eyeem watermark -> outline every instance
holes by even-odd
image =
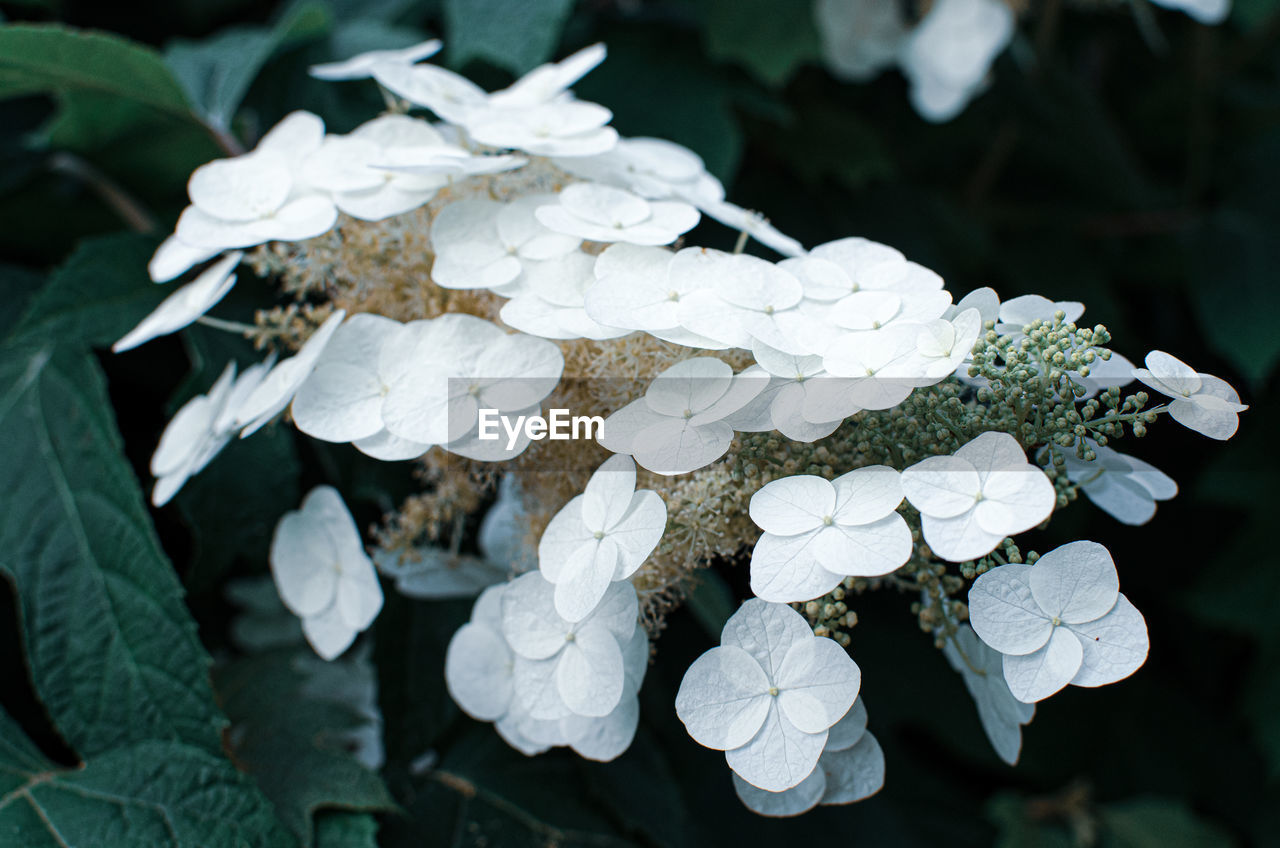
[[[496,409],[483,408],[478,411],[478,439],[489,441],[499,440],[504,432],[507,438],[506,450],[513,450],[522,432],[531,440],[538,441],[543,439],[558,440],[598,439],[603,434],[604,420],[603,416],[571,416],[568,409],[551,408],[549,418],[541,415],[517,416],[513,419]]]

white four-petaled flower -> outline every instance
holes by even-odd
[[[960,674],[977,709],[981,725],[997,755],[1009,765],[1015,765],[1019,757],[1022,740],[1022,726],[1031,722],[1035,712],[1034,704],[1023,703],[1014,697],[1004,676],[1002,655],[981,641],[969,626],[963,624],[944,644],[942,650],[952,668]]]
[[[751,589],[762,600],[784,603],[806,601],[826,595],[848,576],[872,577],[887,574],[904,565],[912,553],[911,532],[902,516],[895,511],[904,497],[899,472],[886,466],[869,466],[853,470],[830,481],[818,476],[798,475],[773,480],[755,493],[750,500],[750,517],[764,532],[754,548],[751,563]]]
[[[574,497],[551,519],[539,542],[539,567],[544,577],[555,585],[554,602],[557,614],[574,623],[585,618],[601,601],[612,582],[626,579],[636,572],[660,541],[666,526],[667,513],[665,504],[657,493],[650,490],[636,491],[636,468],[631,456],[615,455],[600,466],[587,483],[584,493]]]
[[[1211,438],[1225,440],[1233,436],[1238,426],[1238,413],[1247,409],[1234,389],[1225,381],[1213,375],[1199,373],[1180,360],[1163,351],[1151,351],[1145,359],[1146,368],[1134,369],[1133,376],[1143,383],[1173,399],[1167,405],[1170,416],[1184,426]]]
[[[1042,556],[1034,565],[1009,564],[990,570],[978,578],[969,591],[970,620],[975,632],[987,645],[1003,654],[1003,672],[1012,694],[1019,700],[1030,704],[1048,697],[1068,684],[1091,687],[1113,683],[1133,673],[1147,659],[1148,637],[1144,616],[1119,591],[1115,566],[1106,548],[1094,542],[1080,541],[1064,545]]]
[[[329,661],[346,650],[358,634],[370,625],[381,609],[383,596],[372,561],[365,553],[356,524],[338,492],[330,486],[320,486],[312,490],[304,500],[300,511],[286,513],[277,525],[272,541],[270,563],[276,586],[286,607],[301,618],[304,633],[317,654]]]
[[[812,773],[828,741],[829,730],[849,711],[860,689],[860,669],[834,640],[814,636],[804,618],[786,605],[754,599],[747,602],[725,623],[721,646],[704,653],[686,672],[676,699],[676,711],[694,740],[707,747],[724,751],[730,768],[754,787],[777,793],[798,785]]]
[[[1005,537],[1028,530],[1048,518],[1057,502],[1053,485],[1041,470],[1028,462],[1018,442],[1006,432],[985,432],[959,448],[954,455],[929,457],[902,471],[902,485],[906,498],[920,512],[923,538],[935,555],[956,562],[978,558],[992,551]]]

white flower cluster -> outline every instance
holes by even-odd
[[[807,250],[758,216],[731,204],[695,153],[667,141],[618,137],[606,108],[574,98],[568,88],[605,57],[600,45],[535,70],[506,89],[488,94],[449,70],[419,62],[440,47],[431,42],[403,51],[380,51],[313,70],[321,79],[374,79],[394,95],[436,114],[437,123],[395,111],[344,135],[327,134],[317,116],[294,112],[245,155],[202,165],[188,184],[191,204],[150,264],[153,278],[167,281],[225,252],[116,345],[121,351],[199,320],[229,290],[244,247],[321,236],[343,216],[374,222],[430,204],[431,282],[443,289],[481,290],[501,298],[501,325],[458,311],[405,322],[377,314],[334,311],[291,358],[254,365],[236,379],[234,367],[174,416],[152,460],[159,506],[238,432],[247,437],[287,409],[300,432],[386,460],[415,459],[434,447],[485,463],[510,460],[531,446],[528,430],[497,440],[480,438],[480,409],[533,416],[562,381],[566,341],[644,334],[689,351],[607,418],[597,441],[613,454],[547,524],[533,551],[512,528],[521,506],[510,476],[481,531],[482,558],[426,549],[408,560],[377,553],[378,568],[411,597],[480,597],[447,649],[446,683],[457,704],[527,755],[562,745],[598,761],[621,755],[634,737],[649,648],[634,581],[668,531],[668,506],[660,492],[637,488],[637,466],[662,477],[694,473],[724,457],[741,433],[776,433],[806,445],[834,434],[849,416],[895,410],[916,390],[948,381],[975,396],[1026,375],[1058,385],[1060,360],[1094,361],[1095,352],[1073,334],[1039,364],[1013,358],[969,372],[988,343],[1023,352],[1084,309],[1034,296],[1006,301],[984,288],[955,303],[938,275],[883,244],[847,237]],[[988,564],[1008,538],[1045,522],[1061,500],[1055,484],[1011,433],[991,429],[957,440],[958,449],[899,468],[867,464],[837,475],[775,475],[750,498],[749,517],[762,532],[750,557],[751,598],[727,621],[721,642],[688,669],[676,708],[695,741],[724,752],[744,804],[768,816],[867,798],[883,784],[884,757],[866,727],[859,669],[844,648],[788,605],[840,599],[849,580],[885,580],[911,562],[951,561],[980,574],[969,595],[971,631],[946,602],[938,632],[948,659],[963,675],[997,754],[1013,763],[1034,703],[1068,684],[1095,686],[1121,679],[1143,664],[1147,651],[1146,624],[1119,590],[1115,567],[1101,545],[1076,541],[1029,563]],[[377,616],[383,600],[375,569],[337,492],[321,486],[278,525],[269,558],[278,591],[320,657],[340,655]],[[998,0],[940,0],[907,40],[918,97],[939,113],[970,97],[1012,24]],[[1172,399],[1157,411],[1113,405],[1113,421],[1148,421],[1159,412],[1216,439],[1230,437],[1245,406],[1228,384],[1156,351],[1141,370],[1104,350],[1093,377],[1108,389],[1136,378]],[[1071,457],[1040,440],[1036,460],[1126,523],[1143,523],[1177,487],[1155,468],[1106,448],[1097,437]],[[778,251],[782,261],[679,244],[704,213]],[[950,26],[974,31],[958,52],[936,48]],[[880,31],[896,4],[851,4],[879,15],[861,22]],[[509,192],[475,190],[525,173]]]
[[[988,86],[990,67],[1012,40],[1016,27],[1015,10],[1019,5],[1001,0],[937,0],[927,5],[927,11],[919,21],[910,22],[907,14],[911,5],[901,0],[815,0],[814,15],[822,41],[825,59],[832,72],[843,79],[862,83],[896,64],[909,82],[911,104],[922,117],[935,123],[951,120]],[[1223,22],[1231,8],[1231,0],[1150,0],[1158,5],[1182,11],[1204,24]]]

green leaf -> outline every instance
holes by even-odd
[[[1229,848],[1236,844],[1223,829],[1193,813],[1181,800],[1155,798],[1143,798],[1103,805],[1099,813],[1105,830],[1101,848]]]
[[[300,653],[289,648],[238,660],[215,672],[215,686],[233,726],[229,735],[236,760],[255,778],[264,794],[271,799],[282,822],[306,845],[312,844],[312,816],[318,809],[336,807],[351,810],[391,810],[396,808],[380,777],[360,764],[347,749],[348,741],[342,737],[368,721],[347,705],[306,696],[302,690],[306,679],[296,663]]]
[[[159,286],[150,281],[145,267],[158,243],[152,238],[130,234],[121,234],[85,240],[64,264],[52,273],[48,282],[30,302],[13,334],[14,338],[71,342],[77,345],[101,347],[109,345],[124,335],[173,291],[173,286]]]
[[[224,759],[176,741],[137,742],[103,754],[75,770],[60,769],[47,761],[6,713],[0,709],[0,845],[4,848],[65,848],[70,845],[108,845],[118,848],[169,846],[176,848],[213,848],[217,846],[283,846],[289,844],[268,807],[249,782]]]
[[[770,86],[777,86],[786,82],[801,64],[821,59],[821,45],[810,3],[798,3],[793,0],[704,0],[704,14],[709,55],[714,59],[740,64]]]
[[[326,811],[315,816],[315,848],[378,848],[377,838],[378,826],[376,819],[370,814],[341,811]]]
[[[317,1],[294,5],[274,26],[245,25],[227,28],[204,40],[175,39],[166,46],[164,60],[197,110],[214,126],[227,129],[250,86],[265,63],[277,52],[291,45],[317,38],[328,31],[331,21],[325,6]]]
[[[156,51],[115,35],[44,24],[13,24],[0,27],[0,98],[22,94],[85,91],[99,92],[146,105],[163,112],[190,117],[190,109],[181,89]]]
[[[552,58],[574,0],[444,0],[445,41],[451,66],[460,67],[474,59],[482,59],[518,75]]]
[[[123,458],[101,374],[90,355],[43,347],[0,350],[0,428],[7,434],[0,447],[0,477],[10,486],[5,508],[0,514],[0,568],[16,585],[30,669],[37,692],[62,736],[84,757],[147,740],[165,740],[219,755],[222,718],[214,707],[208,677],[209,660],[197,638],[195,625],[182,602],[182,589],[154,537],[132,470]]]
[[[0,263],[0,297],[7,306],[0,314],[0,337],[7,335],[11,327],[15,325],[23,311],[27,302],[36,294],[43,282],[42,275],[16,265]]]

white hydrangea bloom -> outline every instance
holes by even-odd
[[[1174,480],[1145,461],[1086,440],[1096,455],[1096,460],[1088,461],[1077,458],[1072,451],[1064,451],[1065,469],[1069,479],[1096,505],[1124,524],[1139,525],[1147,523],[1156,513],[1156,501],[1172,499],[1177,493],[1178,487]]]
[[[805,417],[805,408],[811,391],[825,383],[836,382],[848,387],[850,381],[832,377],[823,370],[821,357],[785,354],[758,343],[752,347],[759,367],[770,375],[768,386],[754,400],[724,420],[735,430],[741,432],[761,432],[776,430],[792,440],[809,443],[825,437],[835,431],[847,416],[860,410],[851,400],[847,391],[834,390],[829,393],[833,402],[824,412],[832,417],[828,420],[812,421]],[[843,397],[845,405],[838,405]]]
[[[873,735],[866,731],[867,713],[863,700],[860,696],[843,718],[830,729],[827,743],[813,772],[796,786],[780,792],[770,792],[754,786],[734,773],[733,780],[735,790],[743,804],[758,814],[771,817],[788,817],[801,814],[819,805],[841,805],[863,800],[879,791],[884,784],[885,762],[883,752]]]
[[[675,290],[689,292],[679,297],[676,310],[680,326],[692,333],[709,338],[724,346],[750,348],[756,340],[785,353],[804,354],[810,350],[801,342],[809,323],[798,307],[803,294],[801,283],[784,268],[757,257],[703,248],[680,250],[668,265],[668,278]]]
[[[563,170],[584,180],[616,186],[651,200],[659,200],[709,192],[714,197],[719,182],[707,174],[703,160],[695,153],[682,145],[664,139],[642,138],[620,138],[613,149],[595,156],[573,157],[555,160],[555,164]]]
[[[650,201],[623,189],[592,182],[582,182],[568,186],[556,196],[557,201],[536,209],[537,220],[551,230],[585,240],[606,243],[624,242],[641,245],[662,245],[671,243],[697,224],[700,216],[695,207],[680,201]]]
[[[1176,421],[1186,427],[1214,439],[1225,440],[1233,436],[1238,427],[1238,413],[1247,409],[1234,389],[1225,381],[1215,376],[1199,373],[1182,361],[1163,351],[1151,351],[1145,359],[1146,368],[1134,369],[1133,376],[1141,382],[1172,399],[1168,405],[1169,414]]]
[[[335,443],[352,442],[374,436],[384,430],[382,414],[383,399],[388,389],[388,382],[380,371],[381,350],[385,341],[400,332],[403,325],[392,319],[370,313],[361,313],[352,316],[338,327],[316,360],[315,365],[294,396],[291,409],[294,421],[299,430],[315,438]]]
[[[300,111],[291,113],[264,136],[253,151],[240,156],[212,161],[195,169],[187,185],[192,204],[180,215],[175,234],[182,243],[196,249],[225,249],[249,247],[273,240],[295,241],[318,236],[328,231],[336,223],[337,210],[331,197],[304,183],[299,172],[300,163],[321,146],[324,135],[323,121],[312,113]]]
[[[694,357],[671,366],[651,382],[644,396],[615,412],[605,420],[598,442],[611,452],[631,455],[639,465],[653,472],[665,475],[685,474],[715,461],[727,451],[733,438],[733,428],[723,420],[750,402],[768,385],[767,373],[746,371],[735,376],[730,366],[715,357]]]
[[[358,634],[371,624],[382,607],[383,597],[372,562],[365,552],[355,522],[338,492],[330,486],[318,486],[307,495],[300,510],[286,513],[277,525],[271,545],[270,564],[277,589],[286,607],[301,619],[304,633],[317,654],[327,660],[334,659],[348,648]]]
[[[603,62],[607,55],[606,45],[597,43],[584,48],[557,62],[546,63],[531,70],[507,88],[494,92],[489,98],[490,104],[497,108],[531,106],[563,100],[569,88],[580,79]]]
[[[1150,0],[1155,4],[1171,9],[1182,11],[1200,23],[1210,25],[1221,23],[1227,18],[1232,6],[1231,0]]]
[[[611,582],[627,579],[638,570],[660,541],[666,526],[667,510],[662,498],[651,490],[636,491],[636,468],[631,456],[615,455],[604,462],[590,478],[583,493],[574,497],[551,519],[538,544],[539,566],[544,577],[555,585],[554,602],[557,613],[569,622],[581,621],[599,604]]]
[[[430,39],[405,48],[372,50],[356,55],[345,60],[314,65],[309,68],[310,75],[315,78],[329,81],[365,79],[373,76],[376,67],[387,65],[411,66],[436,54],[442,49],[442,42],[437,39]]]
[[[590,338],[599,340],[616,338],[629,334],[633,330],[603,325],[591,317],[586,310],[587,293],[595,286],[596,257],[576,249],[564,256],[539,262],[524,261],[519,291],[501,309],[500,318],[514,329],[543,338],[558,339]]]
[[[853,404],[860,408],[875,410],[888,409],[898,405],[917,387],[928,382],[925,378],[930,365],[917,355],[921,326],[914,323],[900,323],[878,329],[847,333],[829,346],[822,360],[824,368],[832,377],[849,378],[841,381],[824,381],[813,386],[805,400],[804,416],[810,420],[831,418],[835,412]]]
[[[202,470],[225,446],[234,434],[238,410],[265,377],[272,363],[270,359],[246,369],[237,379],[235,362],[229,362],[207,395],[197,395],[187,402],[174,416],[166,427],[150,462],[150,471],[157,479],[152,495],[152,505],[159,507],[167,503],[190,477]]]
[[[1014,16],[1009,6],[999,0],[936,0],[925,17],[903,42],[900,63],[904,74],[911,83],[910,98],[917,112],[927,120],[935,122],[948,121],[960,113],[971,99],[983,89],[990,66],[1012,37],[1014,30]]]
[[[930,457],[902,471],[902,486],[906,497],[920,513],[924,540],[936,556],[956,562],[979,558],[993,550],[1005,537],[1026,531],[1048,518],[1057,502],[1053,485],[1041,470],[1028,462],[1016,439],[1004,432],[985,432],[959,448],[954,455]]]
[[[478,440],[479,409],[495,409],[500,415],[533,414],[541,401],[558,385],[563,368],[563,353],[551,342],[522,334],[507,334],[491,322],[462,313],[447,313],[435,319],[411,322],[384,340],[379,359],[379,371],[386,386],[382,401],[383,424],[391,435],[422,446],[441,445],[460,455],[482,454],[471,458],[509,459],[529,445],[523,433],[514,448],[508,451],[506,439]]]
[[[627,580],[609,584],[600,603],[578,622],[567,621],[556,610],[554,586],[537,571],[517,577],[505,590],[502,600],[502,633],[519,659],[515,671],[515,689],[534,717],[561,718],[567,712],[589,717],[607,716],[618,706],[625,692],[625,675],[622,648],[632,637],[638,624],[638,604],[635,590]],[[546,704],[547,713],[541,713],[537,705]],[[556,709],[561,703],[566,710]]]
[[[203,271],[193,280],[175,291],[133,329],[112,346],[112,350],[117,353],[131,349],[155,338],[175,332],[188,326],[201,317],[227,294],[236,282],[235,270],[243,255],[240,251],[229,254]]]
[[[311,373],[327,345],[345,318],[346,311],[339,309],[329,316],[321,326],[315,330],[295,355],[276,364],[247,397],[237,411],[236,423],[242,428],[241,437],[254,433],[286,408]]]
[[[913,548],[910,530],[902,516],[895,511],[904,497],[899,472],[886,466],[861,467],[830,481],[817,476],[799,475],[772,480],[752,496],[749,507],[750,517],[764,532],[756,544],[751,558],[751,589],[762,600],[783,603],[806,601],[823,596],[849,576],[872,577],[887,574],[902,566],[910,557]]]
[[[484,108],[488,96],[484,90],[461,75],[440,66],[428,64],[379,63],[370,68],[370,73],[379,84],[402,99],[430,110],[443,120],[459,126],[474,111]]]
[[[1115,566],[1106,548],[1094,542],[1080,541],[1064,545],[1042,556],[1034,565],[1008,564],[991,570],[977,578],[969,592],[970,623],[984,643],[1003,654],[1003,672],[1012,694],[1019,700],[1030,704],[1048,697],[1069,684],[1092,687],[1113,683],[1130,675],[1145,662],[1149,646],[1146,624],[1141,614],[1119,590]]]
[[[907,31],[899,0],[815,0],[814,14],[823,49],[823,58],[834,74],[841,79],[859,82],[868,80],[896,63],[901,42]]]
[[[981,315],[978,309],[968,308],[951,317],[934,319],[921,325],[916,336],[914,356],[919,363],[922,384],[931,385],[941,381],[955,372],[970,356],[983,327]]]
[[[1065,322],[1075,322],[1083,315],[1085,308],[1083,303],[1075,301],[1052,301],[1040,295],[1031,294],[1013,298],[999,304],[997,323],[995,329],[999,334],[1020,334],[1024,327],[1036,321],[1051,322],[1058,311],[1063,311]]]
[[[570,99],[557,99],[549,102],[520,106],[474,109],[465,115],[463,123],[470,137],[478,143],[494,147],[520,150],[534,155],[558,157],[595,155],[611,149],[619,139],[616,131],[607,125],[612,118],[612,111],[598,104]]]
[[[831,639],[814,636],[804,618],[788,606],[754,599],[747,602],[726,622],[720,646],[705,652],[686,672],[676,699],[676,712],[695,741],[707,747],[725,751],[729,768],[753,786],[773,793],[796,787],[812,773],[828,741],[829,731],[849,710],[857,696],[861,672],[846,652]]]
[[[432,268],[432,280],[446,288],[488,288],[506,297],[518,293],[523,285],[522,275],[528,263],[562,258],[578,249],[581,239],[550,231],[535,218],[535,209],[555,200],[556,195],[535,193],[506,204],[479,198],[468,198],[452,202],[442,210],[433,223],[431,233],[432,245],[436,255]]]
[[[425,174],[382,167],[407,164],[421,157],[421,151],[449,147],[440,133],[426,121],[402,115],[381,115],[344,136],[329,135],[301,164],[301,175],[308,183],[329,193],[339,210],[360,220],[377,221],[407,212],[428,202],[450,177],[441,173]]]
[[[673,276],[669,273],[676,254],[663,248],[619,243],[610,246],[601,253],[594,266],[596,281],[584,294],[584,308],[589,317],[603,325],[643,331],[663,340],[686,346],[708,349],[723,349],[730,346],[680,327],[679,306],[681,300],[699,288],[701,282],[681,274]],[[686,248],[695,252],[699,248]]]
[[[148,265],[148,272],[152,280],[158,283],[171,281],[193,267],[217,256],[223,252],[221,248],[205,248],[188,245],[175,235],[170,235],[160,244]]]
[[[1034,704],[1023,703],[1014,697],[1004,676],[1002,655],[981,641],[969,626],[961,625],[952,638],[947,639],[942,650],[952,668],[962,676],[966,687],[976,706],[981,724],[994,750],[1001,759],[1010,765],[1015,765],[1019,758],[1022,741],[1022,726],[1031,722],[1035,712]]]

